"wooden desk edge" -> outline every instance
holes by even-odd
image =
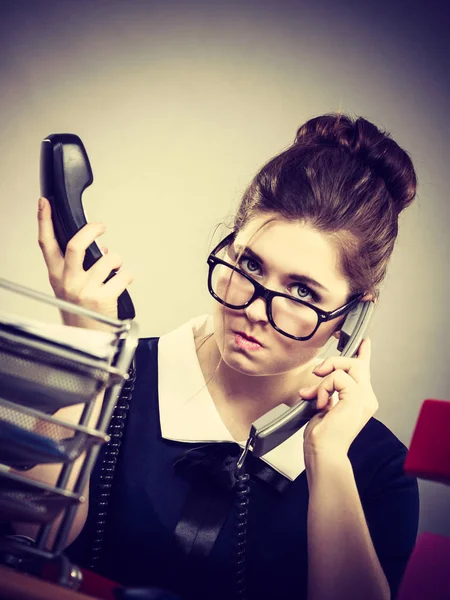
[[[86,595],[75,591],[15,570],[0,564],[0,598],[6,600],[101,600],[95,597]]]

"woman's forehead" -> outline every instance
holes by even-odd
[[[318,280],[328,289],[332,289],[347,282],[341,270],[339,251],[333,238],[325,233],[319,231],[304,221],[288,221],[284,219],[274,220],[266,224],[269,218],[265,215],[253,219],[242,229],[238,233],[234,242],[234,248],[248,247],[262,259],[267,266],[281,273],[297,273],[310,276]]]

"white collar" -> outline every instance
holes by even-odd
[[[160,425],[163,438],[177,441],[192,442],[235,441],[221,419],[206,385],[196,352],[195,339],[212,333],[212,316],[202,315],[189,321],[170,333],[161,336],[158,345],[158,374]],[[303,427],[287,440],[266,454],[261,458],[292,481],[305,469],[303,449]],[[245,441],[237,443],[244,447]]]

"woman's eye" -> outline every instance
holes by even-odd
[[[320,298],[316,293],[307,286],[303,284],[293,284],[291,287],[291,292],[294,297],[307,301],[311,301],[318,302]]]
[[[260,271],[260,266],[258,262],[254,259],[249,257],[242,256],[240,262],[240,266],[246,271],[253,274],[258,272],[259,269]]]

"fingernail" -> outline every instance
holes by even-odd
[[[310,390],[311,390],[313,386],[308,386],[306,387],[300,388],[299,392],[300,394],[302,393],[306,393]]]
[[[41,196],[38,201],[38,209],[41,210],[43,209],[44,205],[44,200]]]
[[[318,365],[314,368],[313,372],[315,372],[321,369],[324,363],[324,361]]]

